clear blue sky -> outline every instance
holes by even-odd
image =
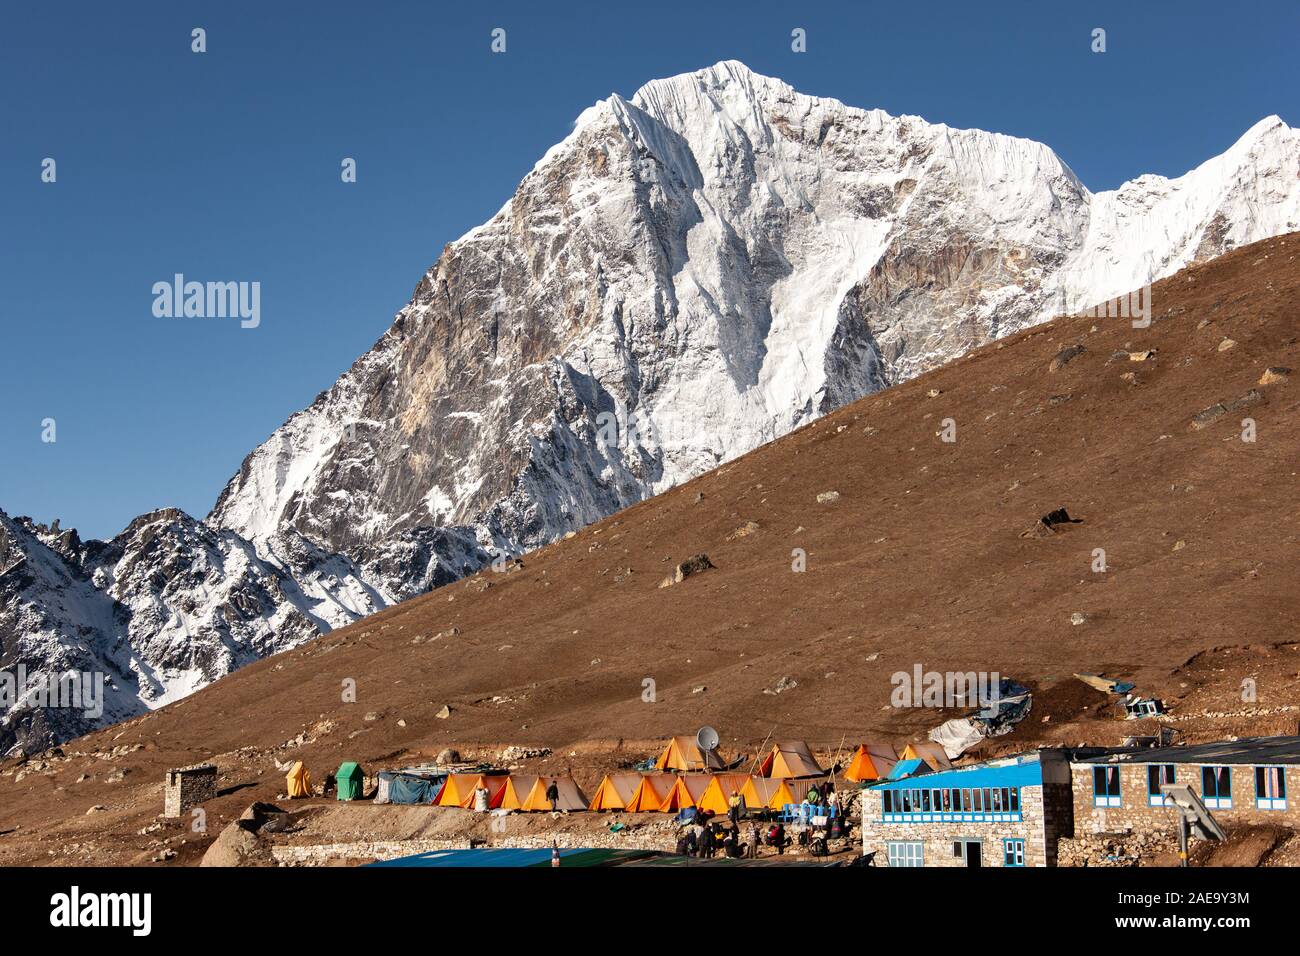
[[[1258,119],[1275,112],[1293,126],[1300,122],[1300,87],[1295,66],[1300,3],[1286,2],[869,2],[809,4],[702,0],[637,3],[257,2],[158,0],[51,2],[0,7],[0,508],[105,538],[141,512],[170,504],[202,517],[247,452],[328,385],[383,332],[445,243],[494,214],[546,148],[564,137],[583,108],[614,91],[630,96],[643,82],[735,57],[808,93],[947,123],[1032,137],[1050,144],[1094,191],[1147,171],[1177,175],[1224,149]],[[151,286],[179,272],[196,279],[261,281],[261,327],[246,331],[233,321],[172,321],[153,317]],[[358,183],[340,183],[340,160],[358,159]],[[190,30],[207,28],[208,53],[190,53]],[[490,30],[507,29],[507,54],[490,53]],[[808,53],[790,52],[792,28],[807,29]],[[1107,53],[1089,51],[1093,27],[1107,29]],[[44,157],[57,159],[57,184],[39,181]],[[57,442],[41,442],[41,421],[57,420]]]

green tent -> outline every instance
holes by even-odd
[[[364,786],[364,770],[355,762],[345,762],[340,765],[336,775],[337,795],[339,800],[356,800],[362,798]]]

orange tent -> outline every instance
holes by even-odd
[[[777,810],[787,802],[793,802],[783,780],[760,777],[749,777],[742,788],[741,793],[746,802],[746,806],[751,809],[770,808],[779,795],[784,794],[785,799],[775,805]]]
[[[587,810],[589,801],[572,777],[535,777],[534,782],[518,809],[525,811],[540,811],[544,812],[563,811],[567,812]],[[558,792],[553,806],[546,794],[553,782]]]
[[[537,775],[522,775],[510,774],[503,787],[498,805],[499,809],[518,810],[522,809],[524,804],[539,778]]]
[[[676,812],[688,807],[695,807],[698,800],[702,797],[710,782],[709,774],[680,774],[676,779],[660,807],[660,812]]]
[[[637,773],[617,773],[606,775],[601,781],[589,806],[590,811],[623,810],[631,798],[641,780],[641,775]]]
[[[481,780],[489,790],[489,808],[496,808],[500,806],[509,777],[505,775],[463,774],[450,774],[439,796],[438,806],[458,806],[468,809],[473,807],[474,793]]]
[[[802,741],[778,742],[760,764],[759,771],[761,776],[772,778],[795,778],[809,776],[824,775],[825,771],[819,766],[806,742]]]
[[[892,745],[878,742],[867,742],[858,747],[844,775],[850,780],[855,782],[885,779],[896,764],[898,757]]]
[[[738,773],[712,774],[707,788],[701,797],[697,800],[696,805],[715,814],[726,814],[729,809],[729,800],[733,792],[741,792],[749,779],[748,774]]]
[[[908,744],[898,756],[898,761],[916,759],[920,759],[933,771],[951,769],[952,763],[942,745],[932,741],[923,741]]]
[[[700,749],[694,737],[683,735],[671,738],[665,749],[657,759],[654,766],[659,770],[700,771],[712,769],[723,769],[724,763],[716,750],[705,752]]]
[[[665,798],[674,785],[676,778],[675,774],[643,774],[632,795],[626,802],[625,809],[630,812],[659,812]]]

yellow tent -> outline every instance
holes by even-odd
[[[898,756],[899,761],[905,760],[920,759],[933,771],[950,769],[952,764],[941,744],[931,741],[924,741],[908,744]]]
[[[729,809],[729,800],[733,792],[741,792],[750,778],[747,774],[739,773],[713,774],[702,796],[696,801],[696,805],[715,814],[726,814]]]
[[[587,810],[589,802],[586,796],[573,778],[567,777],[537,777],[518,809],[525,811],[563,811],[567,812]],[[554,805],[547,798],[546,793],[553,782],[558,792]]]
[[[791,802],[788,789],[784,784],[784,780],[759,777],[749,777],[741,791],[748,808],[753,809],[770,808],[777,797],[782,794],[786,797],[783,802],[776,805],[778,809],[786,802]]]
[[[625,809],[630,812],[658,812],[665,798],[674,785],[676,778],[674,774],[644,774],[633,793],[626,803]]]
[[[521,775],[511,774],[507,779],[502,790],[499,808],[509,810],[521,810],[530,793],[540,778],[536,775]]]
[[[301,761],[296,761],[291,768],[286,776],[287,794],[289,798],[303,798],[312,796],[312,786],[310,773]]]
[[[759,772],[761,776],[772,778],[795,778],[809,776],[824,775],[825,771],[818,765],[807,743],[803,741],[778,742],[760,765]]]
[[[498,807],[503,796],[505,787],[509,777],[504,775],[464,774],[450,774],[439,796],[438,806],[458,806],[469,809],[473,807],[474,793],[481,780],[489,790],[489,808]]]
[[[698,800],[702,797],[710,782],[709,774],[680,774],[676,779],[660,807],[661,812],[676,812],[688,807],[696,806]]]
[[[617,773],[606,775],[601,781],[588,808],[593,811],[620,810],[625,808],[641,780],[641,775],[637,773]]]
[[[701,751],[694,737],[682,735],[673,737],[654,764],[657,770],[698,771],[724,768],[723,761],[716,751],[705,752]]]
[[[896,764],[898,757],[892,745],[879,742],[867,742],[858,747],[845,773],[847,779],[856,782],[881,779],[885,779]]]

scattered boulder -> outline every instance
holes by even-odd
[[[788,690],[798,687],[798,681],[789,676],[782,676],[771,689],[764,689],[764,694],[773,695],[780,694]]]
[[[1080,344],[1076,344],[1062,349],[1054,356],[1049,365],[1049,371],[1054,372],[1059,370],[1068,364],[1080,355],[1086,353],[1086,348]]]
[[[1082,519],[1072,518],[1064,507],[1053,510],[1040,517],[1037,522],[1020,535],[1023,537],[1049,537],[1055,534],[1058,526],[1067,524],[1082,523]]]
[[[671,576],[665,577],[658,587],[662,588],[680,583],[690,576],[715,567],[711,562],[707,554],[701,553],[693,556],[678,564]]]
[[[275,866],[271,853],[269,842],[257,834],[245,828],[237,821],[225,827],[205,853],[200,862],[201,867]]]
[[[1085,623],[1087,619],[1083,613],[1075,611],[1077,612],[1071,613],[1070,622],[1073,626],[1079,626]]]
[[[274,818],[287,817],[286,811],[274,804],[262,801],[255,801],[239,816],[238,821],[244,828],[254,833],[258,832]]]
[[[1230,411],[1235,411],[1255,405],[1263,400],[1263,394],[1256,389],[1252,388],[1239,398],[1231,401],[1216,403],[1193,416],[1189,427],[1195,430],[1201,429],[1212,423]]]
[[[1199,430],[1204,428],[1227,413],[1227,407],[1222,403],[1216,403],[1193,416],[1189,427],[1195,430]]]
[[[436,758],[436,763],[441,766],[460,762],[461,756],[457,750],[450,748],[445,748],[439,752]]]
[[[1292,371],[1289,367],[1275,366],[1266,369],[1259,380],[1259,385],[1267,385],[1280,384],[1286,381],[1289,377]]]
[[[530,747],[515,745],[510,745],[500,752],[500,760],[507,762],[514,762],[520,760],[551,756],[552,752],[551,748],[543,747]]]
[[[751,520],[742,525],[727,536],[726,540],[730,541],[749,536],[760,529],[760,525],[756,522]]]
[[[433,715],[438,719],[448,719],[451,715],[451,709],[448,705],[444,705]]]
[[[1224,338],[1219,344],[1216,351],[1224,352],[1233,348],[1237,345],[1236,341],[1230,338]]]
[[[831,503],[838,501],[840,497],[839,491],[829,490],[818,494],[816,499],[818,503],[822,504]]]

